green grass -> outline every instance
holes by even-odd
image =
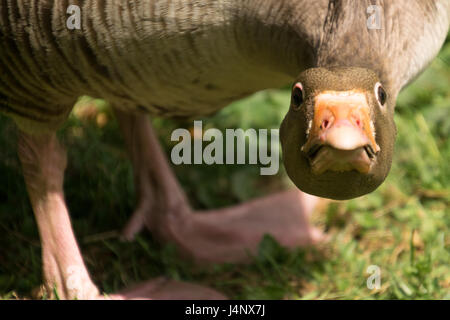
[[[332,203],[313,216],[313,223],[331,236],[331,241],[318,247],[288,252],[268,236],[263,240],[258,254],[250,265],[220,265],[201,269],[177,257],[175,248],[158,244],[148,232],[143,232],[134,243],[123,243],[118,238],[118,233],[129,217],[135,204],[132,170],[116,123],[104,102],[85,99],[61,132],[61,138],[68,147],[69,165],[66,173],[65,190],[74,228],[87,264],[95,282],[103,290],[110,293],[134,283],[161,275],[211,286],[225,293],[231,298],[258,299],[450,299],[450,243],[449,239],[450,213],[449,167],[450,149],[450,42],[425,73],[400,96],[396,113],[398,133],[394,163],[388,179],[378,190],[369,195],[349,201]],[[39,237],[26,192],[15,149],[16,135],[11,121],[0,115],[0,299],[30,298],[41,283],[41,263]],[[246,165],[226,166],[183,166],[174,168],[194,207],[201,209],[222,207],[287,187],[290,183],[283,170],[277,177],[261,177],[257,166]],[[282,89],[262,92],[235,103],[212,118],[205,119],[206,126],[221,128],[278,128],[289,102],[289,91]],[[191,121],[178,122],[156,118],[154,123],[166,151],[171,150],[170,134],[174,128],[193,126]],[[367,269],[372,264],[381,268],[381,289],[369,290],[366,285]],[[97,113],[90,117],[82,112],[94,106]]]

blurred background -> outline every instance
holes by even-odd
[[[163,275],[171,278],[192,281],[213,287],[236,299],[450,299],[450,167],[450,36],[444,48],[425,73],[399,95],[396,113],[398,133],[392,170],[385,183],[372,194],[349,201],[332,202],[316,211],[312,218],[313,224],[330,235],[330,241],[316,247],[287,251],[269,237],[264,238],[252,263],[244,266],[227,264],[201,268],[179,258],[174,247],[157,243],[148,232],[142,232],[133,243],[120,242],[118,235],[135,207],[135,200],[132,169],[116,122],[106,102],[86,97],[81,97],[60,135],[68,149],[69,161],[65,182],[65,192],[75,232],[94,282],[104,291],[111,293],[136,282]],[[42,271],[38,231],[27,195],[16,151],[16,133],[12,121],[0,114],[0,299],[39,297]],[[174,169],[193,206],[198,209],[217,208],[234,204],[292,186],[282,167],[277,176],[259,176],[259,165],[179,165]],[[260,92],[233,104],[211,118],[203,119],[205,128],[278,128],[288,108],[290,93],[288,88]],[[154,119],[153,123],[168,154],[176,143],[169,140],[172,131],[180,127],[192,129],[193,119],[181,121]],[[381,270],[381,289],[369,290],[366,285],[369,265],[378,265]]]

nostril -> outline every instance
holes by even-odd
[[[357,126],[358,128],[362,129],[363,127],[363,123],[361,119],[361,116],[358,114],[353,114],[352,116],[352,120],[353,124]]]
[[[325,119],[322,123],[320,127],[322,130],[327,129],[329,125],[329,120]]]

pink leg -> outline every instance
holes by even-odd
[[[68,212],[65,204],[63,190],[63,177],[67,161],[65,152],[58,142],[55,133],[36,135],[31,135],[21,132],[18,145],[18,151],[28,192],[35,215],[41,238],[44,282],[48,295],[53,296],[54,289],[58,292],[59,297],[63,299],[70,299],[74,298],[83,299],[95,298],[99,294],[98,290],[91,280],[84,263],[72,230]]]
[[[148,118],[144,115],[133,115],[116,110],[116,115],[122,129],[135,171],[135,178],[139,201],[138,207],[124,231],[124,237],[130,239],[145,226],[162,240],[175,243],[184,254],[199,262],[241,262],[249,259],[248,253],[255,254],[261,240],[266,233],[272,235],[283,245],[290,247],[310,245],[322,239],[321,233],[309,225],[309,216],[317,202],[316,198],[296,190],[287,191],[229,208],[196,213],[191,209],[184,193],[180,187],[160,146]]]
[[[20,131],[18,150],[29,195],[37,222],[41,239],[44,279],[44,283],[48,296],[54,297],[54,290],[56,290],[60,299],[103,299],[97,288],[93,283],[85,266],[72,229],[68,212],[64,199],[63,186],[63,179],[67,161],[66,153],[60,145],[55,134],[30,135]],[[186,283],[157,279],[137,286],[122,293],[110,295],[112,299],[184,299],[188,298],[197,299],[226,299],[223,295],[211,289]]]
[[[223,300],[227,299],[224,295],[214,290],[194,284],[169,280],[161,277],[137,285],[123,291],[119,294],[114,294],[109,297],[113,299],[142,300],[150,298],[154,300]]]

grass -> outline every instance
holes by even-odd
[[[449,42],[427,71],[399,97],[396,115],[398,133],[394,163],[388,179],[378,190],[367,196],[344,202],[333,202],[313,216],[313,223],[331,236],[331,242],[314,248],[302,249],[288,252],[268,236],[263,240],[258,254],[249,265],[218,265],[205,269],[200,269],[177,257],[175,248],[158,244],[147,231],[130,244],[118,240],[118,234],[135,206],[135,200],[132,172],[117,125],[104,101],[86,99],[75,110],[61,133],[61,138],[68,147],[69,165],[66,175],[65,190],[74,228],[87,264],[95,282],[105,291],[110,293],[136,282],[163,275],[171,278],[192,281],[213,287],[236,299],[450,299],[450,243],[449,239],[450,213],[449,166],[450,150],[450,48]],[[41,263],[39,237],[26,192],[15,149],[16,135],[11,121],[0,115],[0,299],[31,298],[41,283]],[[215,208],[237,203],[291,185],[283,171],[276,177],[261,177],[257,166],[247,165],[225,166],[175,166],[176,173],[195,208]],[[228,107],[212,118],[205,119],[205,126],[221,128],[277,128],[287,108],[290,93],[285,89],[261,92]],[[171,149],[170,134],[177,127],[191,128],[193,121],[178,122],[155,118],[154,123],[166,152]],[[367,267],[377,265],[381,271],[381,288],[371,290],[367,288]]]

